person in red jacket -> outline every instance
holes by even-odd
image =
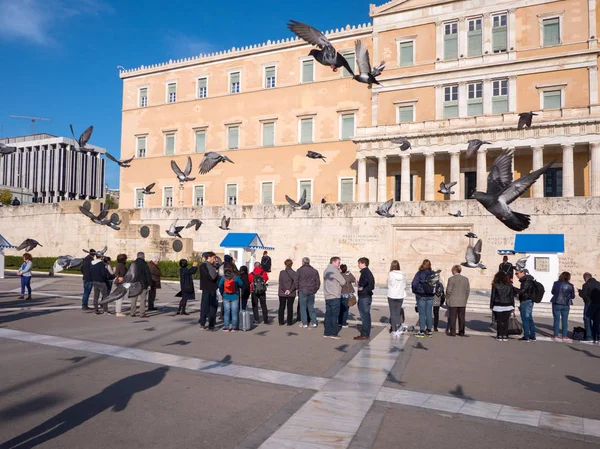
[[[262,310],[264,323],[269,325],[268,315],[268,311],[266,303],[266,297],[267,283],[269,279],[268,274],[263,269],[260,262],[256,262],[254,265],[254,269],[252,273],[250,273],[248,277],[250,286],[251,294],[252,306],[254,318],[254,324],[259,324],[258,302],[259,302]]]

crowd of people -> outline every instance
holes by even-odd
[[[338,256],[334,256],[322,275],[311,265],[309,257],[304,257],[300,267],[294,271],[292,259],[286,259],[278,278],[279,307],[277,317],[279,325],[292,326],[296,321],[302,329],[318,327],[315,305],[316,294],[322,287],[325,300],[324,338],[339,339],[340,329],[348,327],[349,308],[357,304],[361,320],[360,331],[354,340],[369,340],[371,332],[371,306],[375,283],[368,258],[362,257],[357,261],[358,279]],[[202,263],[180,260],[180,301],[176,315],[186,315],[187,301],[195,299],[194,275],[199,272],[201,296],[199,324],[206,330],[215,330],[219,303],[217,292],[221,295],[222,331],[235,332],[240,328],[240,315],[245,316],[250,298],[254,327],[260,323],[270,324],[266,299],[272,262],[266,250],[260,262],[256,262],[251,273],[245,265],[238,269],[231,256],[225,255],[223,263],[214,252],[204,252]],[[460,265],[453,266],[445,287],[429,260],[425,259],[412,279],[411,290],[415,295],[419,329],[415,333],[417,338],[432,337],[438,330],[440,308],[445,308],[448,319],[446,336],[465,336],[466,308],[470,293],[470,284]],[[542,300],[537,283],[526,268],[514,267],[505,256],[491,284],[490,307],[497,329],[497,341],[506,342],[512,333],[511,320],[515,313],[517,300],[522,324],[522,342],[536,341],[536,327],[533,317],[534,304]],[[93,290],[93,309],[96,314],[110,314],[105,298],[110,294],[114,282],[123,283],[127,270],[127,254],[119,254],[114,269],[109,258],[91,249],[82,262],[83,285],[82,310],[90,310],[89,297]],[[135,261],[135,279],[141,286],[141,291],[130,297],[131,305],[129,315],[135,317],[139,308],[140,317],[147,317],[147,311],[157,310],[155,304],[157,289],[161,288],[161,273],[157,257],[146,263],[144,252],[138,252]],[[568,316],[576,294],[569,272],[562,272],[552,288],[553,339],[568,341]],[[391,264],[387,280],[387,292],[390,315],[390,332],[400,335],[406,332],[403,304],[407,289],[407,277],[395,259]],[[600,338],[600,283],[586,271],[583,286],[577,291],[584,302],[584,340],[598,342]],[[27,252],[23,257],[23,264],[17,273],[21,278],[21,300],[27,290],[27,299],[31,299],[32,256]],[[115,315],[123,318],[122,298],[116,301]],[[512,284],[515,273],[520,287]],[[297,295],[298,301],[294,321],[294,305]]]

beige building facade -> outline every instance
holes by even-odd
[[[347,202],[464,200],[476,189],[485,190],[487,171],[502,148],[515,148],[514,173],[517,178],[555,159],[555,166],[524,197],[549,197],[600,196],[600,109],[598,102],[597,0],[439,0],[395,0],[379,6],[370,5],[371,23],[329,31],[326,36],[354,64],[354,41],[359,38],[369,49],[372,61],[386,60],[386,69],[380,78],[382,85],[371,88],[354,81],[342,70],[335,73],[307,56],[311,47],[296,37],[122,71],[123,89],[122,158],[137,156],[130,169],[121,169],[121,208],[285,204],[285,194],[295,198],[306,189],[309,201]],[[216,151],[227,155],[235,164],[221,164],[206,175],[196,175],[205,151]],[[183,167],[189,155],[193,159],[195,180],[180,186],[170,167],[171,158]],[[465,155],[468,140],[475,138],[492,141],[469,160]],[[530,129],[517,130],[518,113],[528,111],[539,113]],[[437,192],[440,181],[457,181],[456,194],[446,198]],[[408,137],[414,148],[404,153],[390,141],[400,136]],[[320,151],[328,162],[305,158],[307,150]],[[156,181],[156,195],[142,196],[140,189]]]

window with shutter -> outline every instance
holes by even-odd
[[[206,98],[207,96],[207,78],[202,78],[198,79],[198,98]]]
[[[262,186],[261,200],[263,205],[264,204],[273,204],[273,183],[271,182],[263,182],[261,188]]]
[[[275,134],[274,136],[275,130],[275,123],[273,122],[269,122],[267,123],[263,123],[263,147],[270,147],[274,146]]]
[[[455,21],[454,23],[448,23],[444,25],[445,34],[444,35],[444,60],[458,59],[458,25]]]
[[[176,83],[172,83],[168,84],[168,103],[172,103],[176,102]]]
[[[344,178],[340,180],[340,202],[353,202],[354,182],[354,178]]]
[[[300,187],[299,196],[302,196],[303,192],[306,191],[306,201],[308,202],[312,202],[312,181],[310,180],[302,180],[304,181],[300,181]]]
[[[472,83],[468,85],[467,90],[468,94],[467,105],[467,112],[468,116],[472,116],[483,115],[482,83]]]
[[[165,155],[173,155],[175,152],[175,134],[166,134],[165,137]]]
[[[458,117],[458,86],[454,85],[455,86],[446,86],[444,89],[444,102],[443,107],[444,111],[444,118],[451,118]]]
[[[196,153],[202,153],[206,152],[206,133],[205,129],[200,131],[196,131]]]
[[[543,20],[543,46],[549,46],[556,45],[560,44],[560,18],[551,18]]]
[[[173,188],[171,187],[165,187],[164,189],[164,193],[163,206],[166,207],[172,207],[173,205]]]
[[[413,104],[408,106],[400,106],[398,109],[398,122],[401,123],[413,122],[414,120],[414,108]]]
[[[400,42],[399,46],[400,50],[400,55],[399,66],[412,66],[414,63],[413,57],[414,55],[414,41],[408,41],[404,42]]]
[[[230,93],[239,93],[240,91],[240,73],[238,72],[233,72],[231,73],[230,74]]]
[[[237,126],[232,126],[228,128],[228,149],[238,149],[239,147],[239,127]]]
[[[136,207],[139,208],[143,208],[144,206],[144,198],[143,189],[139,188],[141,189],[136,189]]]
[[[492,39],[492,51],[495,53],[503,52],[507,51],[507,17],[504,13],[503,15],[499,15],[493,16]]]
[[[468,56],[471,57],[478,56],[482,55],[482,19],[480,18],[469,20],[469,30],[467,34],[468,42]]]
[[[314,63],[312,59],[308,60],[302,61],[302,83],[306,83],[315,81],[314,80],[313,74],[314,68]]]
[[[558,109],[562,107],[561,100],[562,100],[561,95],[562,94],[561,90],[556,90],[552,91],[543,91],[543,109]]]
[[[354,114],[345,114],[341,116],[341,137],[340,135],[341,140],[347,140],[351,138],[354,134],[354,122],[355,118]]]
[[[227,204],[230,205],[236,205],[237,203],[237,184],[227,184]]]
[[[137,140],[137,156],[138,158],[142,158],[146,157],[146,137],[138,137]]]
[[[140,88],[139,93],[139,106],[142,107],[147,107],[148,101],[147,95],[148,93],[148,89],[146,88]]]
[[[276,87],[276,74],[275,76],[276,71],[275,66],[265,67],[265,88],[272,88]]]
[[[492,110],[492,114],[499,114],[503,113],[508,112],[508,80],[494,80],[493,83]]]
[[[204,204],[204,186],[195,186],[194,191],[194,205],[197,206],[203,206]]]
[[[300,143],[313,143],[313,118],[307,118],[305,119],[301,119]]]
[[[354,72],[355,68],[355,54],[353,53],[346,53],[342,56],[344,56],[348,63],[350,67]],[[353,75],[345,69],[347,68],[343,68],[343,77],[349,77]]]

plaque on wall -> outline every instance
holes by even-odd
[[[143,238],[147,238],[150,234],[150,230],[149,230],[148,226],[142,226],[140,229],[140,234]]]
[[[535,271],[538,272],[550,272],[550,258],[546,257],[535,257],[534,262]]]
[[[175,240],[172,245],[173,249],[175,252],[179,252],[182,251],[183,247],[183,243],[179,240]]]

